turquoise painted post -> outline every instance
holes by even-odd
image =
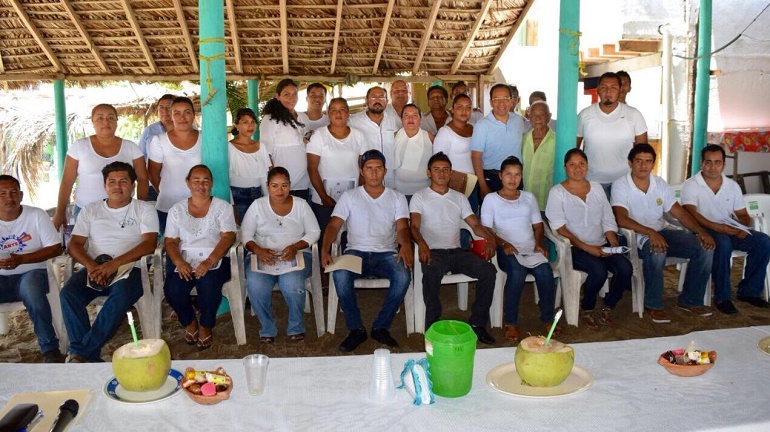
[[[214,177],[213,195],[229,201],[228,138],[226,110],[224,24],[224,2],[220,2],[208,0],[199,0],[198,4],[199,14],[199,35],[201,97],[202,135],[202,162],[210,168]]]
[[[695,91],[695,107],[691,158],[691,175],[696,174],[700,169],[700,153],[706,144],[707,134],[709,101],[710,73],[712,25],[712,0],[701,0],[700,4],[697,54],[699,58],[697,61]]]
[[[56,80],[54,83],[55,120],[56,128],[56,160],[55,160],[59,181],[62,179],[68,144],[67,118],[64,89],[64,80]]]
[[[579,44],[580,0],[560,0],[560,22],[558,76],[558,96],[556,142],[553,180],[555,185],[567,179],[563,167],[563,159],[568,150],[575,147],[577,124],[577,91],[579,68]]]
[[[247,80],[248,98],[248,102],[249,108],[253,109],[258,119],[260,115],[259,104],[259,80]],[[259,140],[259,128],[257,127],[252,137],[255,140]]]

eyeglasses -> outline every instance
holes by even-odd
[[[496,98],[492,98],[491,101],[494,102],[499,102],[512,100],[512,98],[510,97],[500,97]]]
[[[373,96],[369,96],[369,99],[380,100],[387,100],[387,96],[383,95],[381,96],[375,95],[371,95]]]

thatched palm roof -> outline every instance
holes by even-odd
[[[480,74],[491,74],[533,0],[225,0],[226,69],[230,80],[292,76],[301,80],[350,81],[380,81],[398,74],[474,79]],[[31,81],[57,79],[78,80],[181,80],[198,79],[198,0],[0,0],[0,81]]]

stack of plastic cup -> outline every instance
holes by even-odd
[[[377,349],[374,352],[369,393],[370,399],[377,402],[382,402],[389,401],[395,397],[395,388],[391,370],[391,364],[390,351],[386,349]]]

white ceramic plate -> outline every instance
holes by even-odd
[[[770,336],[763,338],[759,341],[757,345],[759,350],[763,352],[765,354],[770,355]]]
[[[522,384],[514,362],[503,364],[494,368],[487,374],[486,381],[492,388],[503,393],[517,396],[533,398],[552,398],[565,396],[581,392],[590,388],[594,381],[593,375],[588,371],[580,366],[574,365],[571,373],[564,382],[557,386],[553,387],[534,387]]]
[[[135,392],[126,390],[120,385],[115,377],[112,377],[106,384],[104,388],[104,393],[108,398],[117,402],[131,404],[140,404],[157,402],[171,397],[177,394],[181,389],[181,382],[183,378],[183,374],[175,369],[170,369],[167,379],[163,386],[157,390],[146,392]]]

